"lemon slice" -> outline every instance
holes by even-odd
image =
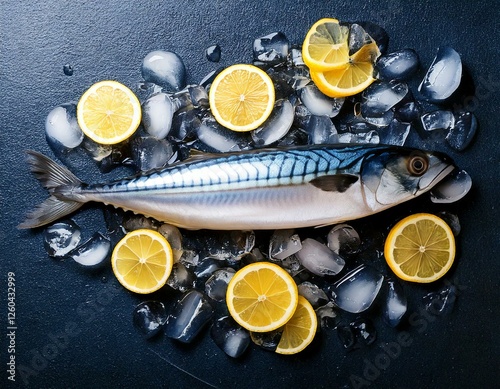
[[[302,46],[302,57],[305,64],[313,71],[321,72],[336,69],[344,66],[349,60],[349,49],[348,45],[349,27],[340,25],[338,19],[328,18],[323,18],[315,23],[307,33]]]
[[[154,292],[164,286],[171,272],[173,264],[173,257],[171,247],[167,240],[160,234],[156,231],[145,229],[139,229],[128,233],[114,248],[111,259],[113,272],[120,283],[129,290],[136,293],[145,294]]]
[[[299,296],[297,307],[294,314],[290,320],[285,324],[281,338],[275,353],[284,354],[295,354],[303,350],[313,341],[317,328],[317,317],[315,312],[309,301],[302,296]]]
[[[91,86],[81,97],[77,106],[77,121],[84,134],[94,141],[100,144],[115,144],[123,141],[130,137],[137,129],[141,121],[141,106],[139,100],[131,90],[121,83],[115,81],[106,80],[97,83]]]
[[[209,95],[210,108],[217,122],[228,129],[241,132],[253,130],[260,126],[269,116],[273,110],[275,99],[275,95],[274,86],[270,77],[262,70],[252,65],[244,64],[238,64],[229,67],[222,71],[214,80],[210,88]]]
[[[441,219],[435,215],[424,213],[420,213],[409,216],[397,223],[390,231],[384,246],[384,255],[389,266],[398,277],[404,280],[422,283],[432,282],[442,277],[452,266],[455,256],[455,240],[451,228]]]
[[[374,41],[363,46],[349,58],[348,62],[344,66],[337,69],[323,72],[319,72],[311,70],[310,74],[313,81],[321,92],[328,96],[337,98],[351,96],[361,92],[369,86],[375,79],[373,76],[374,64],[380,53],[377,45]]]
[[[294,315],[298,302],[298,289],[292,277],[283,269],[277,265],[266,262],[257,262],[242,268],[235,274],[229,283],[226,294],[226,301],[230,314],[236,322],[249,331],[260,332],[267,332],[275,330],[281,327]]]

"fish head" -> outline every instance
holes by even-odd
[[[453,161],[443,153],[422,151],[417,149],[399,148],[386,148],[367,156],[363,162],[361,170],[361,180],[366,203],[374,212],[412,199],[430,190],[445,177],[455,169]]]

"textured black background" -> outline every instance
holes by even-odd
[[[499,97],[498,6],[495,1],[435,1],[405,2],[396,0],[364,1],[148,1],[114,0],[103,2],[41,1],[0,2],[0,156],[2,220],[0,250],[0,316],[1,350],[0,387],[26,386],[18,372],[15,385],[7,380],[6,308],[7,272],[16,272],[17,312],[16,363],[34,370],[27,383],[34,388],[136,387],[231,387],[246,388],[269,387],[350,387],[353,375],[370,379],[371,387],[392,388],[499,387],[498,290],[498,155],[497,134]],[[55,105],[77,99],[94,81],[114,78],[134,88],[140,79],[140,62],[151,49],[175,50],[187,64],[189,82],[196,82],[217,66],[204,59],[204,48],[219,42],[223,51],[221,65],[251,61],[252,39],[281,29],[292,42],[300,43],[310,25],[319,18],[329,16],[348,21],[368,20],[381,24],[391,36],[390,51],[408,47],[416,49],[425,67],[430,63],[438,46],[448,43],[458,51],[479,89],[471,107],[480,121],[480,131],[469,151],[451,155],[474,178],[474,189],[466,199],[448,209],[458,213],[463,226],[458,262],[448,278],[459,285],[461,292],[453,314],[433,320],[420,318],[420,324],[406,327],[412,344],[403,348],[396,358],[388,360],[381,356],[381,346],[396,339],[398,332],[381,327],[378,341],[368,349],[344,352],[334,331],[325,331],[308,351],[293,357],[283,357],[254,348],[241,360],[228,359],[206,335],[190,346],[179,345],[164,337],[148,343],[137,334],[131,324],[131,310],[140,299],[118,286],[109,270],[90,274],[67,262],[49,260],[43,248],[41,231],[19,231],[15,229],[25,212],[47,195],[28,172],[22,151],[28,148],[51,154],[43,136],[46,115]],[[95,229],[105,229],[99,207],[90,207],[75,216],[84,229],[87,238]],[[60,343],[50,361],[36,359],[37,353],[50,353],[54,336],[67,328],[73,331],[69,339]],[[413,286],[412,312],[418,312],[425,287]],[[83,179],[92,181],[96,170],[82,166],[77,172]],[[375,361],[387,365],[379,372],[364,370]],[[64,76],[63,64],[74,65],[74,76]],[[392,212],[406,213],[419,205],[408,205]]]

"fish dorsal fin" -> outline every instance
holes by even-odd
[[[358,176],[347,174],[336,174],[334,175],[329,175],[321,176],[317,177],[310,181],[311,184],[320,189],[324,191],[333,192],[338,192],[343,193],[353,184],[358,180]]]

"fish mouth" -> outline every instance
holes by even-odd
[[[423,193],[431,189],[453,171],[457,168],[451,164],[446,166],[436,173],[432,174],[432,170],[438,170],[435,168],[432,169],[424,175],[419,183],[419,188],[416,193]]]

